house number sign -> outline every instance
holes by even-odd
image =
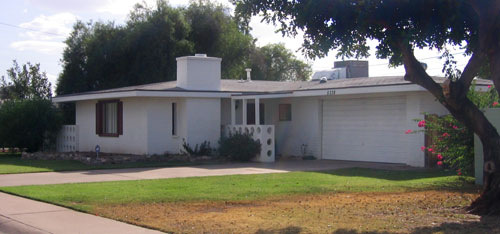
[[[327,90],[327,96],[330,96],[335,95],[335,90]]]

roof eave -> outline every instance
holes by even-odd
[[[75,95],[61,96],[55,97],[51,100],[56,103],[72,102],[81,101],[91,100],[106,99],[123,98],[138,97],[175,97],[198,98],[226,98],[230,97],[232,93],[226,92],[220,92],[200,91],[196,92],[184,91],[159,91],[137,90],[131,91],[109,92],[103,93],[99,93],[85,94]]]

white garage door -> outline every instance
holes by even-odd
[[[323,158],[328,159],[378,162],[401,163],[407,163],[406,152],[408,137],[404,133],[407,127],[406,110],[406,96],[392,96],[390,97],[381,97],[335,100],[325,100],[323,105]]]

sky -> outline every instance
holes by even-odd
[[[62,69],[61,58],[65,46],[63,42],[68,36],[76,20],[89,21],[113,21],[117,24],[124,24],[133,5],[143,0],[18,0],[16,1],[4,1],[0,10],[0,76],[6,76],[6,70],[12,67],[12,60],[16,59],[20,65],[29,62],[33,64],[40,63],[41,70],[46,72],[49,79],[54,87],[58,76]],[[295,53],[297,57],[312,65],[313,71],[322,70],[332,68],[334,61],[339,60],[335,57],[336,51],[332,50],[327,57],[308,61],[299,50],[303,40],[301,32],[294,38],[284,38],[281,34],[275,32],[277,27],[262,22],[260,17],[254,16],[250,25],[252,29],[251,33],[257,40],[257,45],[262,46],[267,44],[280,42]],[[403,67],[393,68],[387,68],[388,61],[374,58],[376,41],[367,42],[371,48],[369,60],[369,76],[381,76],[404,75]],[[431,75],[442,76],[443,61],[439,59],[440,52],[432,50],[418,50],[414,53],[420,61],[428,64],[427,72]],[[450,48],[456,59],[459,68],[463,68],[469,59],[460,54],[461,50],[457,48]],[[169,3],[174,6],[186,5],[188,0],[170,0]],[[215,0],[233,9],[227,0]],[[144,0],[148,5],[153,6],[156,0]]]

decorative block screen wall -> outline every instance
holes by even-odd
[[[57,151],[60,152],[74,152],[78,151],[78,126],[76,125],[63,125],[63,126],[58,135],[57,140]]]

